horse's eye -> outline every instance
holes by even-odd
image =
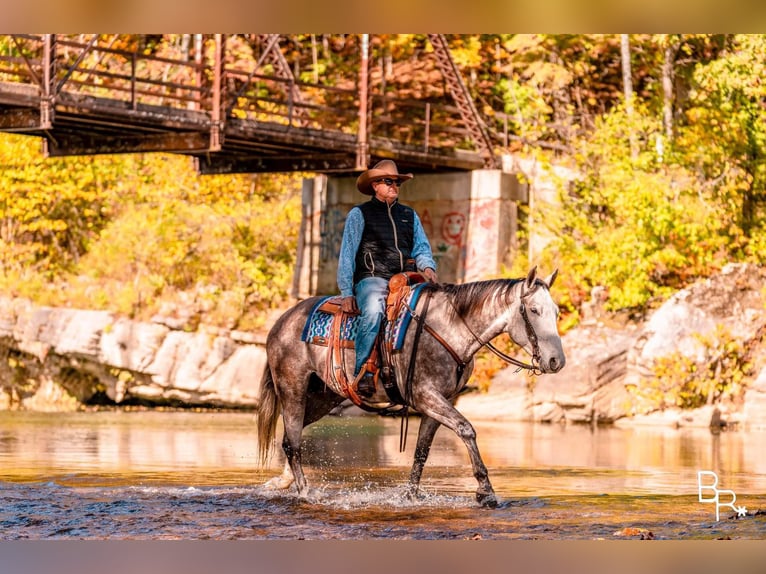
[[[540,315],[540,310],[536,307],[531,307],[531,312],[536,315]]]

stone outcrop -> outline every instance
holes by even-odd
[[[0,408],[25,408],[37,410],[59,410],[98,400],[121,404],[127,400],[149,404],[243,408],[255,406],[257,399],[257,389],[265,362],[264,344],[248,334],[202,327],[193,332],[173,329],[162,323],[144,323],[117,317],[107,312],[36,306],[25,300],[0,299],[0,372]]]
[[[761,370],[757,378],[752,385],[749,386],[744,395],[743,419],[747,425],[760,428],[766,428],[766,368]]]

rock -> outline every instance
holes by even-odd
[[[169,331],[168,327],[152,323],[144,323],[123,319],[119,319],[105,328],[100,339],[100,348],[99,361],[105,364],[122,369],[140,372],[145,372],[155,359],[156,355]]]
[[[265,352],[262,338],[237,332],[234,339],[227,331],[202,327],[192,332],[176,330],[154,321],[146,323],[115,317],[106,312],[35,306],[27,300],[0,299],[0,351],[4,348],[9,359],[5,364],[0,364],[0,381],[9,381],[0,385],[0,408],[24,408],[32,410],[70,410],[102,393],[117,404],[132,398],[157,405],[172,403],[194,406],[208,406],[238,408],[257,405],[259,383],[265,363]]]
[[[496,420],[513,420],[542,422],[609,423],[624,415],[625,403],[630,399],[623,383],[627,367],[627,354],[636,337],[634,328],[619,330],[601,325],[591,325],[570,332],[562,339],[567,356],[567,365],[560,373],[529,378],[528,374],[515,368],[504,369],[494,377],[489,392],[482,394],[474,393],[461,396],[457,406],[466,417]]]
[[[766,368],[762,368],[755,381],[746,391],[744,397],[743,421],[747,427],[754,428],[766,428]]]

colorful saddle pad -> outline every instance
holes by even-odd
[[[301,336],[301,341],[323,346],[328,346],[331,335],[333,320],[336,313],[327,311],[327,302],[340,299],[336,296],[321,298],[314,306],[308,317]],[[387,323],[384,334],[386,341],[390,342],[392,351],[400,350],[412,317],[405,306],[394,321]],[[350,342],[352,347],[357,333],[358,316],[348,316],[342,325],[340,332],[341,343]],[[414,286],[406,300],[408,308],[412,309],[416,306],[423,287],[427,284],[423,283]]]
[[[395,320],[391,322],[386,323],[384,336],[386,341],[390,344],[390,348],[394,351],[398,351],[402,348],[407,330],[411,322],[412,316],[409,309],[415,309],[421,293],[427,283],[421,283],[412,287],[411,291],[405,301],[406,304],[402,306]]]
[[[304,327],[301,338],[302,342],[307,342],[318,345],[327,346],[331,336],[333,321],[337,313],[324,310],[327,308],[326,303],[341,299],[337,296],[333,297],[323,297],[315,304],[310,313]],[[341,343],[350,341],[352,346],[356,336],[357,328],[357,316],[348,316],[341,326],[340,335]],[[340,310],[340,306],[336,305],[329,308]]]

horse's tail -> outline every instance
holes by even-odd
[[[267,362],[261,379],[259,400],[256,412],[258,435],[260,465],[265,465],[268,461],[274,441],[278,419],[280,412],[280,407],[271,370]]]

